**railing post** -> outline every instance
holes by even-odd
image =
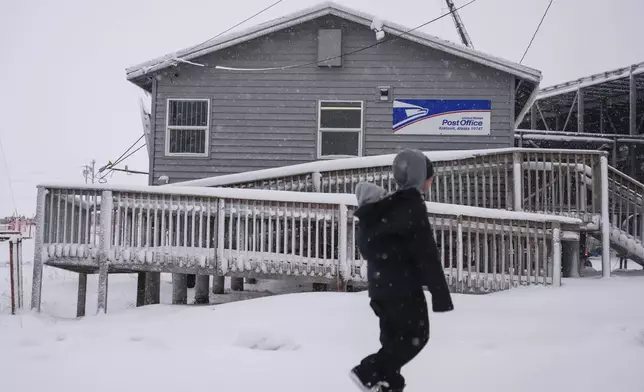
[[[24,282],[23,275],[23,255],[22,251],[23,247],[23,239],[22,237],[18,239],[18,249],[17,258],[18,258],[17,262],[18,270],[17,268],[18,281],[19,297],[19,301],[18,305],[20,309],[24,309],[24,290],[23,286]]]
[[[523,172],[522,168],[523,158],[523,152],[513,152],[513,173],[512,177],[513,191],[513,207],[514,211],[523,211]]]
[[[457,284],[462,284],[463,280],[463,232],[462,217],[458,215],[457,234],[457,275],[456,280]]]
[[[313,186],[315,192],[321,192],[321,188],[322,176],[320,172],[312,172],[311,175]]]
[[[601,190],[601,227],[602,249],[602,274],[603,278],[607,278],[611,276],[610,265],[610,238],[609,203],[608,186],[609,188],[608,177],[608,162],[606,156],[600,156]]]
[[[22,234],[18,238],[9,239],[9,277],[11,288],[11,314],[16,314],[16,311],[23,309],[23,299],[24,293],[22,287]]]
[[[561,286],[562,250],[561,243],[561,229],[559,224],[555,224],[553,228],[552,234],[553,252],[553,286],[557,287]]]
[[[31,309],[37,309],[35,310],[40,313],[42,284],[42,278],[44,259],[44,242],[45,210],[47,191],[48,190],[39,186],[37,197],[36,223],[35,240],[32,288]]]
[[[339,220],[338,224],[339,226],[338,241],[339,251],[338,258],[339,256],[338,277],[338,291],[346,291],[346,283],[350,277],[350,272],[347,259],[348,241],[348,232],[347,228],[348,220],[348,210],[346,205],[340,203],[339,208]]]
[[[111,247],[112,233],[113,198],[111,191],[102,191],[101,203],[99,219],[100,219],[99,245],[98,260],[99,267],[98,292],[98,298],[97,313],[107,313],[108,283],[108,269],[109,265],[108,254]]]
[[[222,276],[227,274],[228,270],[228,261],[224,259],[224,249],[225,243],[224,238],[225,226],[225,203],[224,199],[219,199],[218,205],[217,222],[217,240],[216,244],[217,248],[216,251],[218,266],[217,270],[221,273]],[[233,233],[229,233],[230,236]]]
[[[592,214],[596,217],[598,213],[601,218],[602,206],[602,177],[601,156],[600,159],[593,164],[592,171],[592,190],[591,201],[593,209]]]
[[[14,315],[16,314],[17,300],[17,295],[18,290],[16,288],[16,282],[14,281],[15,277],[15,273],[14,256],[14,246],[13,237],[9,241],[9,260],[10,274],[9,272],[10,278],[10,290],[11,314]]]

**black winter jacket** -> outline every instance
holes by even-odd
[[[353,213],[359,220],[358,246],[361,253],[368,263],[368,289],[370,298],[384,298],[414,296],[423,293],[423,286],[427,286],[432,296],[433,312],[449,311],[453,309],[453,305],[436,245],[431,226],[428,220],[425,202],[417,189],[404,189],[391,194],[376,202],[362,205]]]

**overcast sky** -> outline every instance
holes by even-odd
[[[235,2],[211,0],[125,0],[94,1],[80,0],[0,0],[0,116],[0,136],[6,156],[0,158],[0,216],[10,215],[15,208],[8,185],[11,178],[17,211],[29,215],[35,212],[36,184],[48,182],[84,182],[81,166],[96,158],[98,167],[117,157],[142,134],[138,100],[142,93],[125,79],[125,67],[204,41],[274,2],[276,0],[242,0]],[[644,16],[644,0],[555,0],[545,21],[524,63],[541,70],[544,76],[543,86],[644,61],[641,20]],[[476,49],[518,62],[550,0],[478,0],[460,13]],[[443,0],[337,0],[339,3],[412,28],[447,11]],[[240,28],[246,27],[319,3],[314,0],[286,0]],[[460,42],[450,17],[423,28],[425,32],[456,42]],[[146,171],[149,167],[145,148],[125,162],[133,169]],[[147,176],[116,174],[108,180],[112,183],[147,183]],[[464,4],[469,0],[455,0],[456,6]],[[9,172],[1,158],[6,158]]]

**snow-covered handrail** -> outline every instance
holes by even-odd
[[[321,282],[362,282],[366,277],[366,264],[357,249],[358,220],[352,215],[358,204],[354,194],[330,194],[222,188],[95,185],[51,183],[39,185],[34,272],[33,307],[39,304],[43,264],[98,271],[99,278],[99,309],[104,309],[108,271],[149,271],[211,275],[246,276],[250,275],[281,279],[293,278]],[[429,202],[427,208],[444,261],[444,267],[451,284],[459,290],[505,290],[516,283],[559,284],[561,230],[577,231],[582,222],[575,218]]]
[[[193,186],[214,187],[265,180],[276,178],[303,175],[312,173],[371,168],[390,166],[396,154],[385,154],[376,156],[323,160],[288,166],[253,171],[174,183],[165,186]],[[515,148],[505,148],[503,149],[480,150],[439,151],[433,152],[424,152],[426,156],[435,162],[450,161],[469,158],[479,155],[489,155],[512,152]]]
[[[606,156],[606,152],[598,151],[508,148],[492,150],[431,152],[424,153],[435,163],[436,177],[427,201],[478,207],[526,211],[557,215],[576,216],[587,222],[594,222],[599,211],[596,198],[588,197],[588,191],[593,192],[592,179],[600,166],[600,159]],[[390,165],[396,155],[390,154],[380,156],[323,161],[203,179],[174,184],[165,187],[203,186],[265,189],[285,191],[339,193],[353,193],[356,185],[363,181],[379,184],[390,191],[396,190]]]
[[[125,194],[149,194],[157,196],[200,197],[278,202],[329,204],[357,207],[357,200],[354,194],[342,193],[324,193],[281,191],[276,191],[257,189],[217,188],[191,187],[173,187],[117,185],[100,185],[65,183],[42,183],[37,187],[51,190],[76,190],[79,194],[83,191],[92,191],[96,193],[107,191],[117,192]],[[459,216],[465,216],[488,219],[527,220],[534,222],[551,222],[566,225],[579,225],[583,222],[576,218],[557,215],[549,215],[536,213],[467,206],[446,203],[426,202],[428,214]],[[89,208],[88,201],[83,201],[83,207]],[[67,200],[69,195],[61,195],[62,200]]]
[[[640,188],[644,190],[644,184],[613,167],[609,165],[609,175],[619,177],[623,179],[627,182],[638,188]]]
[[[392,165],[395,154],[389,154],[367,157],[347,158],[332,160],[324,160],[276,168],[265,169],[234,174],[212,177],[169,184],[164,186],[197,186],[210,187],[227,186],[244,183],[309,174],[345,170],[349,170],[384,167]],[[423,153],[434,162],[446,162],[457,161],[470,158],[495,156],[526,152],[533,153],[550,153],[554,151],[547,149],[505,148],[498,149],[438,151]],[[558,153],[567,154],[599,155],[606,154],[600,151],[585,150],[557,150]]]
[[[644,242],[644,184],[610,166],[608,179],[610,204],[610,217],[611,223],[614,227],[618,228],[639,241]]]

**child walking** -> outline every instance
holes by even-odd
[[[387,196],[385,189],[369,183],[359,183],[355,189],[359,206],[354,214],[359,220],[358,248],[368,264],[368,290],[371,308],[379,319],[381,349],[363,359],[351,372],[352,378],[363,391],[402,392],[405,386],[405,380],[401,373],[401,368],[410,361],[423,349],[429,338],[428,308],[423,287],[427,286],[431,294],[433,312],[444,312],[453,310],[453,305],[427,214],[423,196],[430,189],[434,173],[431,161],[418,150],[404,150],[395,157],[392,169],[399,190]]]

